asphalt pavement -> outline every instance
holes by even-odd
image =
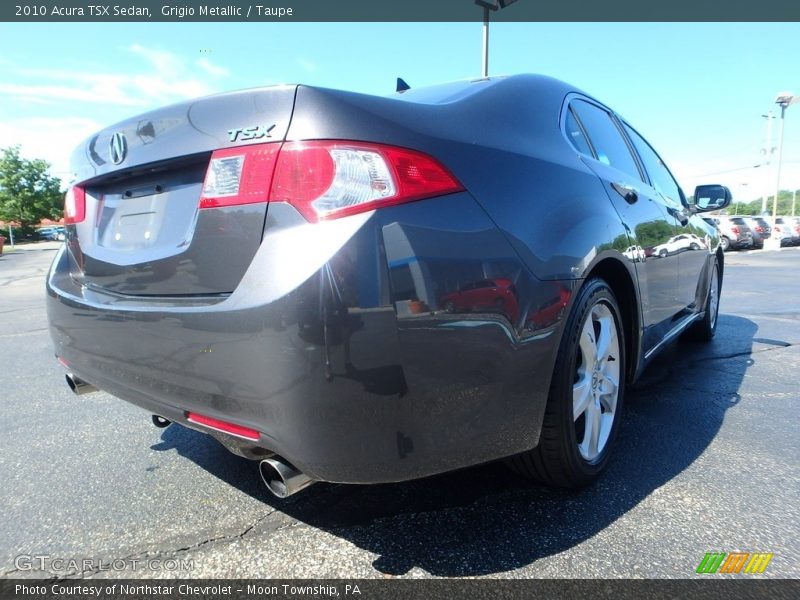
[[[284,501],[273,498],[259,481],[256,464],[231,455],[211,437],[176,426],[156,430],[147,413],[103,393],[75,397],[64,384],[64,373],[53,357],[44,310],[44,276],[58,243],[39,243],[0,256],[0,516],[0,577],[311,577],[332,578],[433,577],[570,578],[617,577],[691,578],[706,552],[773,552],[763,578],[800,578],[800,439],[798,428],[800,356],[800,248],[727,254],[718,335],[711,344],[680,342],[669,349],[629,394],[613,464],[597,486],[575,493],[551,490],[520,479],[499,463],[407,483],[372,486],[318,484]]]

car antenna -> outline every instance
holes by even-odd
[[[402,78],[398,77],[396,83],[396,92],[401,93],[406,91],[410,89],[410,87]]]

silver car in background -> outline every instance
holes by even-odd
[[[753,244],[755,248],[763,248],[765,240],[771,236],[772,230],[771,226],[767,220],[762,217],[755,216],[753,217],[745,217],[744,220],[750,228],[753,234]]]
[[[777,217],[775,221],[775,230],[780,233],[781,239],[781,245],[796,245],[800,244],[800,225],[798,222],[797,217]]]
[[[720,234],[720,245],[724,251],[731,249],[743,249],[752,248],[754,244],[753,233],[743,218],[738,216],[712,215],[703,219],[708,223],[716,226]]]

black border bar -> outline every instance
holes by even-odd
[[[484,11],[471,0],[226,0],[213,1],[183,0],[168,1],[162,0],[3,0],[0,4],[0,21],[11,22],[326,22],[454,22],[482,21]],[[800,2],[796,0],[701,0],[517,0],[505,8],[491,12],[491,20],[502,22],[577,22],[590,21],[613,22],[713,22],[775,22],[800,21]],[[99,10],[89,7],[107,7]]]
[[[721,600],[750,599],[793,600],[800,597],[800,580],[745,579],[724,579],[718,576],[699,576],[695,579],[673,580],[510,580],[506,579],[454,580],[433,579],[417,580],[158,580],[73,580],[49,581],[25,579],[0,580],[0,600],[204,600],[208,599],[221,600],[316,599],[361,600],[385,599],[398,600],[449,600],[456,599],[483,600],[527,599],[548,600],[642,600]],[[266,590],[273,587],[277,593]]]

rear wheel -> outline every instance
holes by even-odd
[[[730,248],[730,241],[727,237],[723,236],[720,239],[720,248],[721,248],[723,252],[728,251]]]
[[[576,488],[591,484],[607,466],[619,424],[624,395],[625,372],[624,336],[618,304],[610,287],[602,279],[592,279],[581,289],[568,319],[559,350],[538,446],[532,450],[509,459],[512,468],[524,475],[554,486]]]

